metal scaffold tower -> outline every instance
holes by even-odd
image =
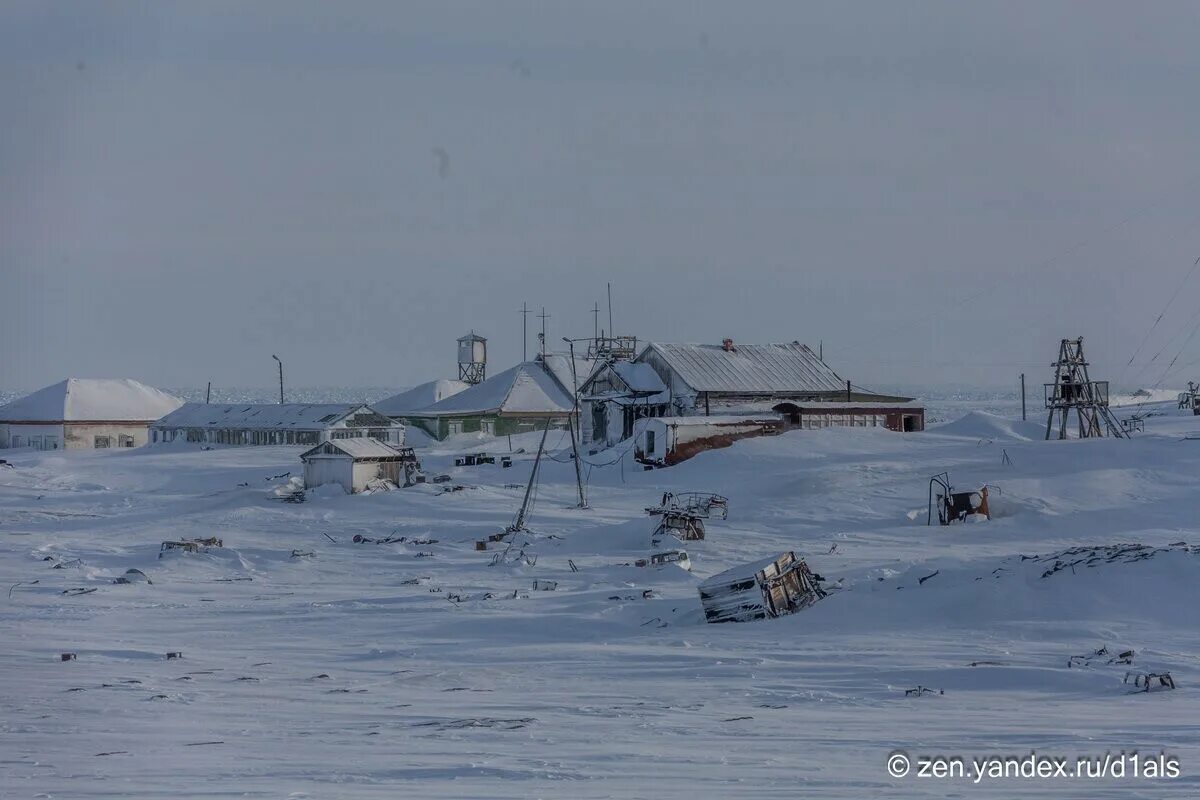
[[[1045,384],[1045,404],[1049,412],[1045,438],[1049,440],[1057,425],[1057,439],[1066,439],[1069,418],[1072,410],[1077,414],[1079,438],[1103,437],[1107,433],[1117,438],[1129,438],[1129,434],[1109,409],[1109,385],[1107,381],[1091,381],[1088,372],[1088,365],[1083,352],[1083,338],[1061,340],[1058,360],[1051,366],[1054,370],[1054,383]]]

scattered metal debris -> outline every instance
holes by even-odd
[[[87,588],[83,587],[76,587],[63,590],[59,593],[62,595],[74,597],[89,594],[98,591],[98,589],[94,587]]]
[[[905,690],[905,697],[921,697],[929,694],[944,695],[944,689],[934,689],[920,685],[917,686],[917,687]]]
[[[1111,655],[1109,650],[1105,645],[1089,654],[1070,656],[1067,664],[1068,668],[1089,667],[1093,661],[1102,660],[1107,664],[1131,665],[1136,654],[1135,650],[1131,649],[1125,650],[1115,655]]]
[[[71,661],[77,660],[77,654],[72,652],[66,652],[61,654],[60,659],[62,662]]]
[[[182,659],[182,651],[171,651],[166,653],[166,659],[169,660]]]
[[[553,591],[557,589],[558,583],[557,581],[542,579],[535,579],[532,584],[532,589],[538,591]]]
[[[13,591],[17,588],[25,586],[31,586],[39,584],[40,579],[27,582],[19,582],[11,586],[9,590],[8,595],[9,599],[11,599]]]
[[[310,558],[315,557],[315,553],[312,551],[304,551],[293,549],[290,556],[292,558]]]
[[[425,722],[414,723],[413,727],[424,728],[434,728],[440,730],[454,730],[474,728],[493,728],[501,730],[514,730],[526,727],[535,722],[537,718],[484,718],[469,718],[449,720],[433,720]]]
[[[935,572],[920,578],[918,582],[922,586],[926,581],[940,574],[940,570],[936,570]]]
[[[203,538],[182,539],[178,541],[163,541],[160,546],[159,558],[161,559],[165,553],[175,550],[180,550],[186,553],[196,553],[207,552],[211,549],[218,548],[223,548],[223,540],[216,537]]]

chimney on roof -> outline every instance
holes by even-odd
[[[723,349],[727,352],[732,352],[736,350],[733,339],[729,338],[725,338],[722,342]]]

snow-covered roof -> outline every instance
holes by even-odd
[[[372,404],[374,409],[388,416],[395,417],[430,406],[467,389],[471,385],[462,381],[449,379],[439,379],[421,384],[408,390]]]
[[[707,589],[718,588],[737,581],[752,580],[758,573],[773,567],[782,559],[788,565],[796,560],[794,553],[789,551],[775,556],[736,566],[712,576],[701,583],[698,588],[703,592]]]
[[[403,451],[384,442],[368,437],[358,437],[360,438],[331,439],[301,454],[300,458],[304,459],[328,446],[339,450],[352,458],[384,458],[397,457],[403,455]]]
[[[523,362],[459,393],[411,414],[420,417],[433,417],[498,413],[511,415],[532,414],[564,414],[574,410],[573,398],[539,362]]]
[[[667,390],[666,386],[658,375],[650,365],[638,362],[617,361],[609,365],[613,372],[628,386],[631,391],[640,394],[653,394]]]
[[[155,427],[174,428],[226,428],[249,429],[320,430],[329,428],[348,415],[361,410],[368,412],[375,411],[372,407],[356,403],[316,404],[221,404],[187,403],[157,422]]]
[[[184,402],[179,398],[131,379],[99,379],[69,378],[0,407],[0,421],[9,422],[140,421],[151,422],[179,408]]]
[[[691,389],[698,392],[722,392],[746,394],[766,393],[817,393],[845,391],[845,382],[807,346],[796,342],[785,344],[738,344],[728,351],[721,345],[654,343],[648,344],[636,360],[643,361],[648,351],[654,351],[670,366]]]
[[[538,360],[543,363],[564,390],[569,394],[575,391],[575,387],[582,387],[592,374],[598,362],[576,355],[573,374],[571,357],[566,354],[548,353],[538,356]]]

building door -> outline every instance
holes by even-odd
[[[28,446],[34,449],[38,450],[42,450],[42,437],[38,436],[29,436],[28,439]]]
[[[450,436],[456,435],[462,433],[462,428],[463,424],[461,420],[449,420],[447,423],[447,435]]]
[[[487,435],[495,435],[495,420],[489,419],[481,420],[481,432]]]
[[[598,442],[607,443],[608,431],[608,408],[606,403],[600,402],[595,402],[592,406],[592,441]]]
[[[46,435],[43,440],[43,448],[46,450],[55,450],[59,449],[59,441],[57,436]]]

